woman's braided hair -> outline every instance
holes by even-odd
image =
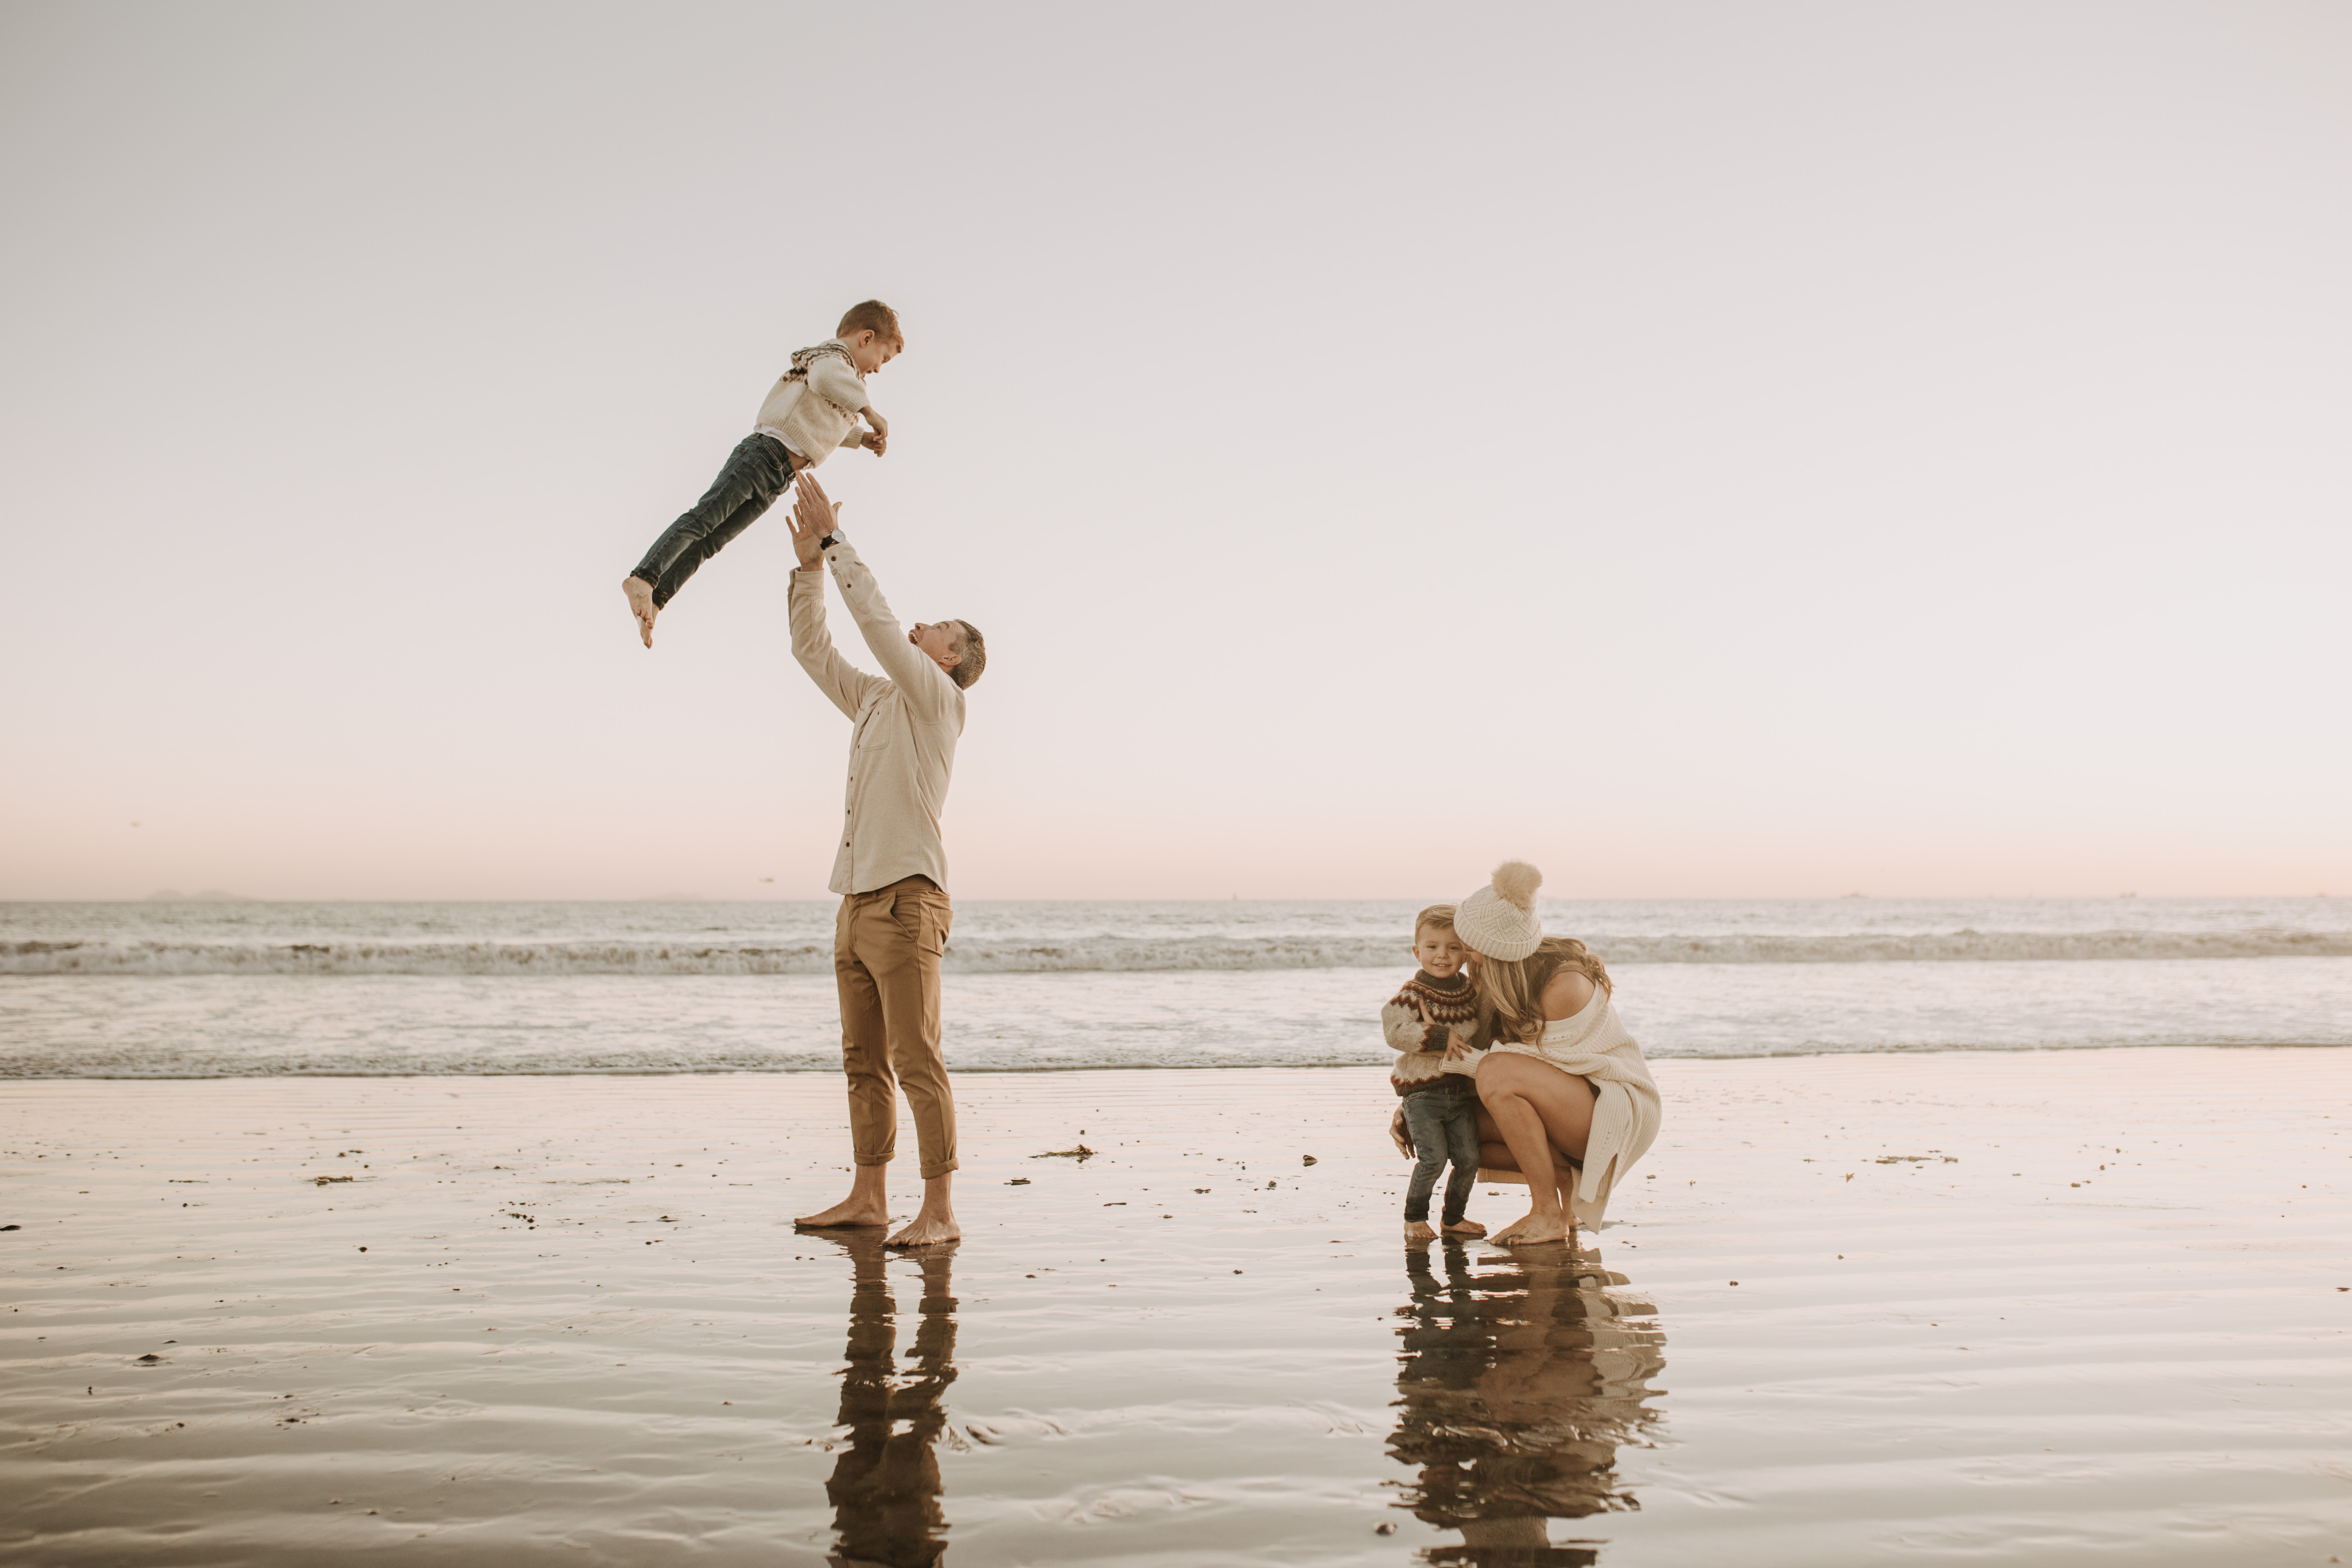
[[[1544,989],[1563,966],[1575,968],[1603,992],[1613,995],[1613,985],[1601,961],[1580,940],[1565,937],[1545,937],[1527,959],[1513,961],[1485,957],[1472,968],[1480,1000],[1491,1011],[1495,1038],[1514,1043],[1531,1043],[1541,1037],[1546,1024],[1541,999]]]

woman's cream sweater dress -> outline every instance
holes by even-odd
[[[1598,1228],[1614,1184],[1648,1149],[1658,1132],[1661,1117],[1660,1095],[1638,1046],[1617,1016],[1610,992],[1598,986],[1585,1006],[1569,1018],[1549,1021],[1538,1043],[1496,1043],[1489,1056],[1508,1053],[1534,1057],[1563,1071],[1590,1080],[1597,1093],[1587,1152],[1570,1194],[1570,1207],[1579,1225]],[[1480,1180],[1525,1182],[1518,1173],[1481,1170]]]

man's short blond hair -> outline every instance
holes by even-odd
[[[957,647],[959,660],[955,667],[947,672],[959,689],[967,689],[980,679],[986,663],[986,647],[983,636],[969,621],[958,619],[954,624],[961,629]]]
[[[1456,907],[1451,903],[1442,903],[1425,907],[1416,917],[1413,929],[1414,942],[1417,946],[1423,931],[1433,929],[1451,931],[1454,928]]]
[[[905,341],[897,314],[890,307],[877,300],[869,300],[852,306],[840,320],[835,336],[845,339],[860,331],[873,331],[877,338],[903,351]]]

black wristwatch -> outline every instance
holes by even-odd
[[[837,531],[829,532],[819,540],[818,544],[821,552],[843,542]]]

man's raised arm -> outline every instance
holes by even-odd
[[[872,574],[845,539],[822,551],[818,543],[836,531],[838,512],[812,476],[801,475],[793,519],[795,550],[821,555],[834,567],[835,579],[866,645],[915,714],[927,719],[939,718],[952,708],[958,691],[950,678],[936,661],[911,642],[884,598]],[[795,653],[799,650],[799,619],[795,618]],[[804,530],[811,536],[805,545],[802,542]]]
[[[852,666],[834,646],[825,624],[823,588],[823,557],[817,542],[825,531],[803,516],[798,504],[788,521],[798,563],[788,591],[788,616],[793,656],[817,686],[846,715],[855,720],[876,687],[886,682]]]

